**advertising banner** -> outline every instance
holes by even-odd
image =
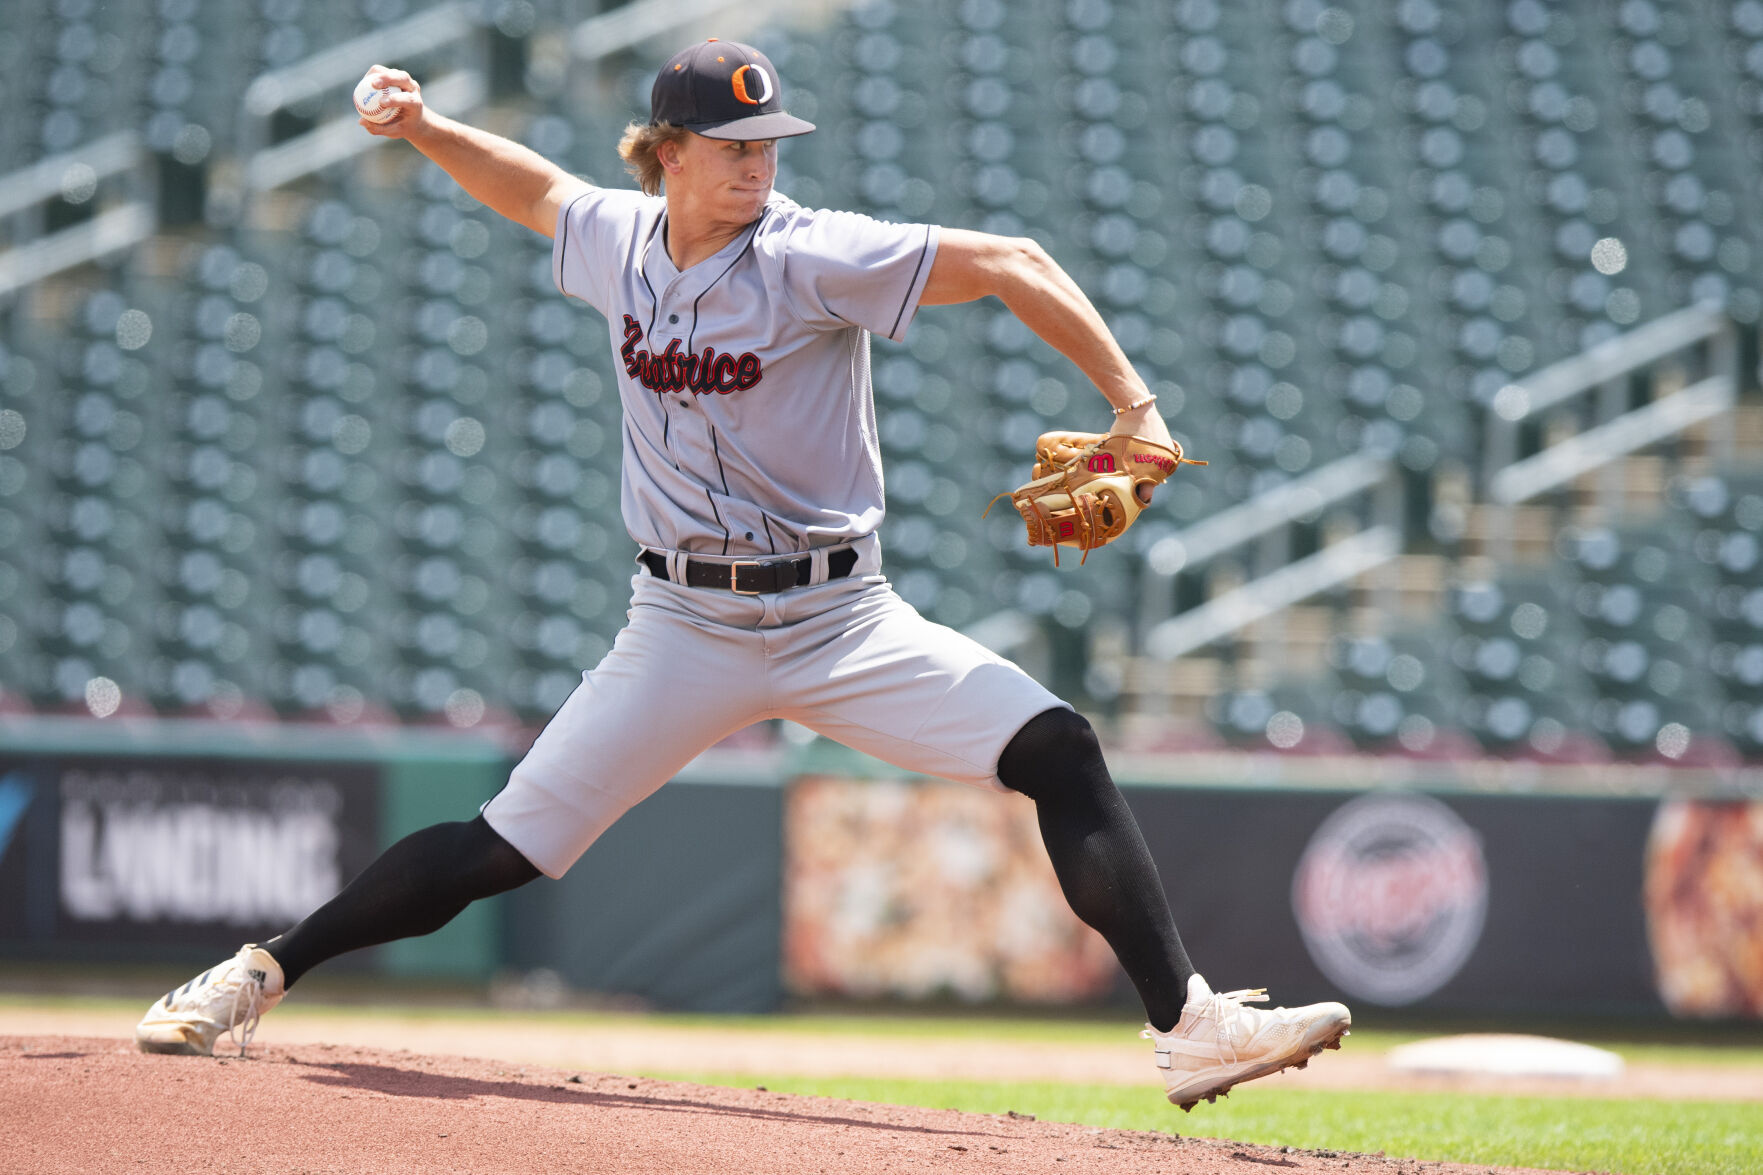
[[[786,987],[794,994],[858,997],[935,997],[1039,1003],[1091,1002],[1111,991],[1119,971],[1107,944],[1069,911],[1042,846],[1033,804],[1025,798],[936,781],[869,781],[811,776],[793,783],[785,807],[784,966]]]
[[[1692,1017],[1763,1017],[1763,803],[1674,800],[1661,805],[1647,844],[1645,906],[1661,996],[1674,1014]]]
[[[1755,1016],[1763,1006],[1763,805],[1667,802],[1641,797],[1183,786],[1126,786],[1195,963],[1218,989],[1267,986],[1278,1003],[1341,999],[1353,1005],[1499,1015]],[[1064,1002],[1130,1001],[1131,993],[1103,942],[1071,917],[1047,864],[1030,804],[954,784],[811,777],[795,782],[786,797],[783,961],[786,989],[798,995]]]
[[[1300,935],[1311,960],[1335,986],[1382,1004],[1408,1004],[1427,997],[1455,976],[1479,945],[1485,926],[1490,887],[1482,837],[1446,804],[1421,794],[1371,794],[1356,798],[1335,809],[1311,835],[1292,875],[1292,907]]]
[[[333,895],[379,848],[379,768],[373,764],[109,756],[0,758],[0,894],[0,951],[15,955],[129,959],[198,946],[224,952],[284,929]]]
[[[1662,1013],[1643,902],[1646,845],[1659,801],[1649,798],[1410,792],[1384,789],[1357,792],[1139,787],[1126,789],[1170,894],[1189,954],[1212,982],[1232,987],[1268,986],[1279,1003],[1337,999],[1360,1004],[1455,1011],[1569,1015]]]

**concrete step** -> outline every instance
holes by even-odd
[[[1129,712],[1204,724],[1204,709],[1206,701],[1223,690],[1224,663],[1214,656],[1195,656],[1168,663],[1137,656],[1126,658],[1123,664],[1122,690]]]
[[[1451,561],[1437,555],[1406,555],[1360,577],[1350,586],[1346,602],[1300,604],[1245,628],[1231,647],[1200,650],[1171,664],[1129,655],[1122,662],[1123,692],[1134,700],[1130,709],[1166,714],[1174,718],[1203,720],[1206,701],[1222,691],[1265,688],[1280,682],[1326,673],[1329,646],[1337,635],[1388,635],[1406,627],[1428,623],[1438,616],[1451,576]]]
[[[1620,457],[1574,481],[1564,496],[1525,504],[1512,510],[1513,539],[1506,553],[1495,540],[1502,525],[1502,508],[1481,504],[1473,507],[1465,548],[1474,555],[1505,554],[1518,561],[1549,557],[1548,543],[1561,526],[1638,525],[1658,519],[1668,508],[1667,496],[1673,479],[1706,475],[1728,460],[1739,463],[1763,462],[1763,405],[1745,404],[1728,415],[1687,430],[1673,446],[1659,451],[1641,452]]]
[[[1763,404],[1747,403],[1739,406],[1731,416],[1732,440],[1736,457],[1747,460],[1763,460]]]
[[[1549,557],[1557,530],[1556,511],[1549,507],[1530,504],[1508,507],[1498,507],[1476,502],[1470,509],[1463,540],[1464,554],[1471,556],[1482,556],[1502,560],[1534,560]]]

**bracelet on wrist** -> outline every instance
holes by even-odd
[[[1149,393],[1141,399],[1134,401],[1123,407],[1112,408],[1113,415],[1119,416],[1131,411],[1147,406],[1155,402],[1157,398],[1154,393]]]

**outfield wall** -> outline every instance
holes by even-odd
[[[1192,957],[1219,989],[1268,985],[1278,1001],[1342,998],[1355,1004],[1491,1015],[1763,1016],[1763,787],[1753,775],[1624,768],[1542,770],[1532,765],[1224,756],[1116,760],[1116,769],[1165,881]],[[549,968],[578,990],[629,995],[662,1007],[715,1011],[770,1011],[793,997],[962,1000],[1049,1004],[1130,1002],[1132,996],[1104,944],[1064,909],[1027,800],[916,778],[818,743],[793,752],[711,752],[615,826],[569,875],[475,906],[438,934],[346,957],[332,967],[469,980]],[[501,786],[518,747],[448,731],[364,733],[193,723],[0,722],[0,958],[103,963],[200,962],[281,929],[322,901],[398,836],[441,819],[466,819]]]
[[[0,718],[0,958],[35,961],[202,963],[280,931],[320,904],[394,840],[440,819],[467,819],[506,780],[508,749],[491,740],[444,731],[357,731],[276,724],[30,718]],[[488,905],[471,909],[435,936],[344,957],[334,967],[485,980],[501,965],[501,911]]]

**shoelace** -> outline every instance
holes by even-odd
[[[1238,1060],[1234,1039],[1228,1040],[1223,1019],[1233,1006],[1240,1008],[1242,1004],[1250,1002],[1268,1002],[1269,998],[1265,989],[1244,989],[1226,993],[1214,993],[1207,1005],[1207,1013],[1214,1022],[1215,1030],[1215,1040],[1219,1047],[1219,1060],[1227,1064],[1234,1064]],[[1225,1056],[1225,1048],[1228,1043],[1230,1055]]]
[[[1220,1063],[1235,1064],[1237,1059],[1234,1041],[1226,1039],[1227,1035],[1224,1029],[1225,1016],[1235,1007],[1251,1002],[1269,1002],[1266,989],[1244,989],[1225,993],[1213,993],[1200,1014],[1212,1020]],[[1140,1034],[1142,1039],[1155,1039],[1155,1030],[1148,1025]],[[1229,1056],[1225,1056],[1227,1044],[1229,1048]]]
[[[235,992],[228,1033],[229,1041],[238,1046],[239,1055],[243,1057],[261,1019],[262,985],[248,974]],[[244,1019],[239,1016],[239,1002],[249,993],[249,1001]]]

